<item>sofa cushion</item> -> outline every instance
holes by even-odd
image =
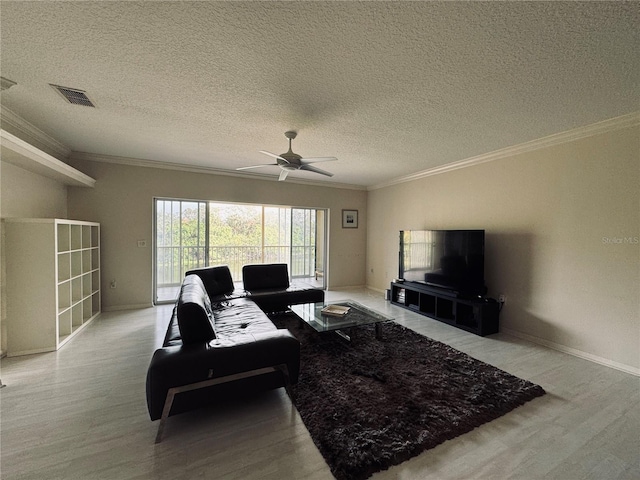
[[[243,277],[244,289],[251,292],[258,290],[269,289],[285,289],[289,287],[289,278],[287,265],[283,263],[278,264],[261,264],[245,265],[243,268]]]
[[[200,277],[210,298],[213,299],[213,298],[221,295],[228,294],[234,291],[234,283],[229,268],[225,265],[208,267],[190,270],[186,272],[185,276],[196,275]]]
[[[264,312],[263,312],[255,302],[246,298],[240,298],[227,301],[224,307],[213,310],[213,319],[218,340],[234,337],[238,335],[252,335],[262,333],[275,331],[277,328]]]
[[[183,282],[180,295],[177,303],[176,310],[179,329],[183,344],[191,344],[201,342],[208,342],[215,338],[216,336],[211,316],[212,316],[210,301],[202,281],[198,275],[187,275]]]

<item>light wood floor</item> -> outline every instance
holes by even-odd
[[[1,479],[115,479],[332,479],[329,470],[282,388],[240,403],[170,417],[162,444],[153,444],[158,422],[149,421],[145,403],[145,376],[150,357],[162,339],[171,309],[170,305],[141,310],[105,313],[58,352],[2,359],[1,380],[8,385],[0,391]],[[328,299],[352,298],[396,317],[397,321],[509,372],[542,385],[549,393],[494,421],[389,470],[375,475],[372,479],[596,479],[640,479],[640,378],[501,334],[483,339],[386,303],[376,291],[356,290],[329,293]]]

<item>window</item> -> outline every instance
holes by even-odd
[[[251,263],[287,263],[291,278],[325,288],[324,278],[325,238],[325,210],[274,206],[219,203],[173,199],[155,199],[155,303],[173,302],[177,296],[185,272],[191,269],[214,265],[228,265],[235,282],[242,282],[242,266]]]

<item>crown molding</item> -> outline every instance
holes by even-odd
[[[240,173],[230,170],[219,169],[214,167],[197,166],[178,163],[164,162],[126,157],[72,151],[69,160],[80,162],[88,161],[123,165],[139,167],[181,171],[192,173],[226,176],[248,179],[253,179],[265,181],[278,181],[278,176],[265,174],[253,173]],[[317,182],[317,181],[287,177],[286,183],[291,184],[299,184],[313,186],[357,190],[367,190],[365,186],[333,182]]]
[[[67,158],[71,153],[71,149],[25,120],[6,107],[2,107],[0,111],[0,120],[3,130],[8,131],[30,144],[50,154],[59,158]]]
[[[383,183],[368,187],[367,190],[374,190],[408,182],[477,165],[537,150],[571,142],[584,138],[613,131],[640,125],[640,111],[639,111],[563,132],[557,133],[528,142],[472,157],[405,176],[400,177]]]
[[[1,107],[0,112],[0,120],[3,130],[16,136],[35,147],[49,154],[70,160],[91,161],[154,168],[184,171],[189,172],[231,176],[245,178],[250,178],[268,181],[278,181],[277,176],[255,173],[237,173],[228,170],[218,169],[212,167],[194,166],[176,163],[171,163],[140,159],[87,153],[74,151],[25,120],[6,107]],[[332,182],[316,182],[311,180],[297,179],[289,177],[286,182],[314,186],[359,190],[367,190],[364,186]]]
[[[2,157],[2,161],[15,165],[26,170],[55,180],[69,186],[91,187],[95,186],[96,180],[48,154],[20,138],[0,128],[0,153]]]
[[[640,125],[640,111],[628,114],[534,140],[436,167],[371,186],[365,186],[332,182],[316,182],[311,180],[288,178],[286,182],[306,185],[357,190],[374,190],[408,182],[517,155],[574,141],[603,133]],[[108,163],[200,173],[258,179],[265,181],[278,181],[277,176],[255,173],[237,173],[233,171],[207,167],[114,156],[76,152],[28,122],[7,108],[3,106],[0,111],[0,121],[3,129],[9,131],[30,144],[60,158]]]

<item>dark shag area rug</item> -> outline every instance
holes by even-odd
[[[301,326],[295,314],[287,314],[271,318],[279,328],[288,328],[301,342],[301,371],[298,384],[293,387],[294,403],[313,440],[338,480],[366,479],[374,473],[389,468],[505,414],[528,401],[545,393],[541,387],[477,360],[440,342],[430,339],[391,321],[382,324],[382,340],[376,340],[373,325],[354,329],[355,337],[350,345],[334,333],[318,334],[306,325]]]

